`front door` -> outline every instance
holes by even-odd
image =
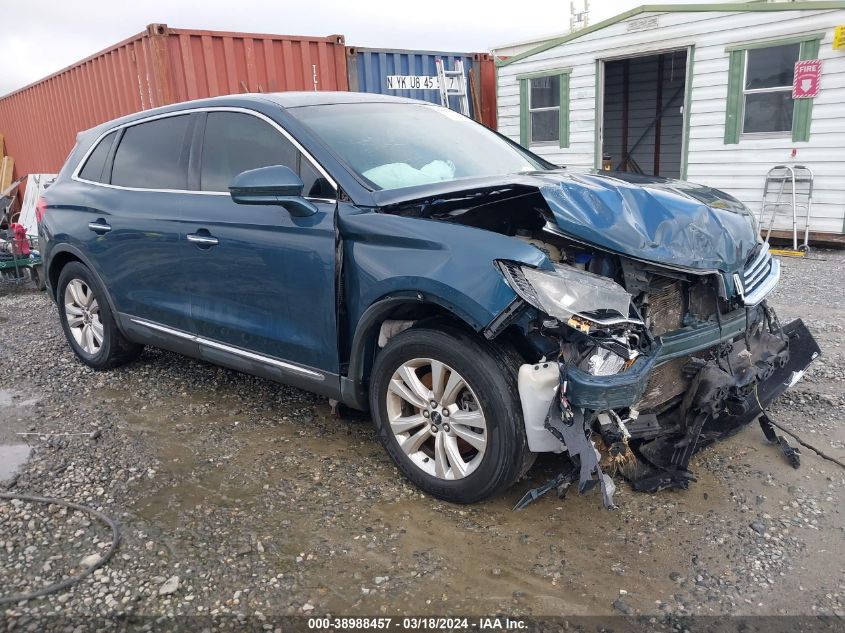
[[[260,362],[285,361],[280,366],[306,373],[311,369],[338,374],[338,365],[335,296],[335,209],[334,190],[280,130],[261,115],[231,111],[212,111],[207,114],[199,170],[199,188],[205,194],[192,196],[191,206],[184,211],[189,249],[185,264],[192,274],[192,319],[205,356],[220,363],[219,353],[231,353]],[[315,215],[305,218],[293,217],[281,206],[235,204],[226,191],[234,176],[244,171],[270,165],[286,165],[301,175],[306,191],[319,210]]]

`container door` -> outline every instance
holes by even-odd
[[[248,113],[219,111],[207,113],[199,173],[200,187],[206,195],[197,195],[185,218],[190,218],[190,234],[207,238],[192,241],[186,266],[197,272],[192,281],[193,316],[199,337],[204,358],[226,364],[226,353],[264,363],[269,358],[334,373],[338,372],[335,301],[335,191],[296,148],[270,121]],[[285,165],[299,173],[305,184],[304,193],[318,206],[318,214],[305,218],[293,217],[281,206],[235,204],[228,193],[228,185],[240,172],[270,165]]]

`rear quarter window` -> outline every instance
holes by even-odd
[[[117,135],[117,130],[105,136],[96,146],[87,159],[82,169],[79,173],[79,177],[85,180],[96,182],[107,182],[107,179],[103,180],[103,173],[106,161],[114,140]]]
[[[131,126],[126,128],[114,158],[110,184],[135,188],[187,190],[187,159],[190,148],[189,127],[190,115],[186,114],[159,119]]]

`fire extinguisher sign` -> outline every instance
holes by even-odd
[[[817,96],[820,88],[821,70],[822,63],[820,59],[795,62],[794,74],[792,95],[793,99],[812,98]]]

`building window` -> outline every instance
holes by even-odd
[[[746,51],[744,76],[742,134],[791,132],[793,125],[794,102],[792,98],[792,83],[795,64],[800,58],[800,43],[787,44],[763,48],[750,49]]]
[[[530,79],[529,105],[530,129],[530,144],[549,143],[555,143],[559,142],[560,88],[560,76],[553,75],[534,78]]]
[[[793,142],[805,142],[809,140],[812,117],[813,99],[792,99],[791,88],[796,62],[818,58],[823,32],[781,40],[732,46],[725,49],[729,56],[728,78],[724,143],[729,144],[740,143],[741,138],[752,139],[761,135],[790,136]]]
[[[556,146],[562,148],[569,147],[569,69],[560,69],[553,71],[545,71],[518,76],[520,92],[520,144],[527,148],[533,146]]]

